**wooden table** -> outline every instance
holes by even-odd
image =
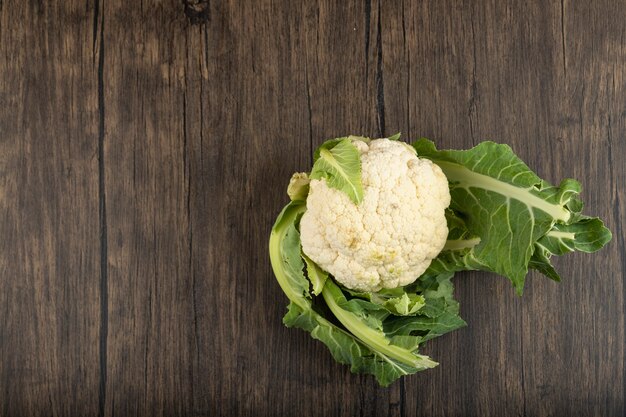
[[[358,2],[236,1],[34,1],[0,0],[0,416],[309,416],[549,416],[623,416],[625,412],[625,330],[626,98],[626,3],[622,1],[364,1]],[[351,133],[379,137],[400,131],[406,140],[427,136],[444,148],[468,148],[486,138],[509,144],[541,176],[554,183],[569,176],[582,180],[588,213],[602,217],[615,234],[612,244],[595,255],[569,254],[555,262],[565,279],[558,285],[532,272],[520,299],[506,280],[489,274],[466,273],[455,279],[456,293],[469,326],[432,342],[424,350],[442,365],[382,389],[372,377],[353,375],[307,334],[280,324],[287,301],[272,276],[266,242],[274,218],[287,199],[284,188],[292,172],[310,168],[312,149],[325,139]]]

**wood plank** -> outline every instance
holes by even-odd
[[[188,23],[180,3],[171,1],[148,5],[117,1],[106,1],[101,6],[99,27],[104,115],[103,157],[105,166],[104,179],[106,194],[106,229],[108,256],[107,291],[106,385],[104,415],[170,416],[192,414],[191,371],[193,325],[192,283],[190,272],[189,172],[186,164],[188,142],[185,133],[185,114],[186,28]]]
[[[69,1],[56,4],[3,1],[0,5],[0,149],[0,324],[0,416],[96,415],[98,411],[99,383],[99,299],[100,263],[97,137],[98,132],[97,67],[94,63],[93,30],[94,9],[83,2]]]
[[[547,106],[548,117],[542,138],[551,145],[543,147],[548,154],[536,162],[556,179],[570,177],[579,179],[583,187],[582,197],[588,214],[603,218],[614,233],[614,241],[599,253],[589,255],[578,253],[564,256],[556,262],[564,281],[557,286],[540,279],[534,280],[523,307],[524,327],[525,388],[527,412],[539,415],[624,415],[626,411],[624,400],[625,379],[624,374],[624,277],[626,273],[623,220],[626,216],[626,211],[623,205],[626,175],[624,160],[626,153],[626,49],[623,44],[626,37],[626,4],[604,1],[587,5],[582,2],[563,2],[553,7],[553,36],[555,40],[552,71],[555,76],[554,86],[542,94],[551,97]]]

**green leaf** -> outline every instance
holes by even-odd
[[[560,255],[577,250],[582,252],[591,253],[599,250],[611,240],[612,236],[611,232],[606,228],[601,220],[597,218],[584,217],[572,224],[555,224],[552,229],[538,240],[537,246],[543,247],[551,254]]]
[[[385,322],[385,332],[390,335],[408,335],[416,333],[420,333],[420,343],[424,342],[443,335],[467,325],[465,321],[461,319],[458,315],[452,312],[445,311],[443,314],[432,318],[424,316],[410,317],[395,317]]]
[[[306,269],[308,278],[312,285],[312,290],[314,295],[319,295],[321,292],[326,281],[328,277],[328,273],[320,268],[320,267],[307,256],[302,252],[301,255],[304,260],[306,265]]]
[[[600,219],[580,216],[579,220],[571,224],[555,224],[552,229],[539,239],[535,244],[535,250],[530,262],[529,267],[538,271],[555,281],[559,282],[561,278],[551,263],[550,259],[552,255],[560,255],[577,250],[588,253],[594,252],[600,249],[611,240],[612,236],[611,232],[606,228]]]
[[[352,143],[355,141],[361,141],[367,143],[371,142],[371,138],[359,136],[351,135],[350,136],[340,137],[332,139],[327,140],[323,143],[314,151],[313,160],[314,164],[319,158],[322,149],[330,150],[340,142],[346,140],[350,141]]]
[[[359,204],[363,198],[363,189],[361,181],[361,164],[359,152],[349,138],[338,140],[337,139],[325,142],[319,149],[319,157],[315,162],[312,170],[310,174],[310,179],[324,179],[328,186],[339,190],[347,194],[355,204]]]
[[[459,316],[459,307],[453,296],[453,286],[450,279],[455,275],[451,272],[434,275],[424,275],[412,285],[404,289],[408,292],[420,292],[425,299],[425,306],[419,310],[417,317],[403,317],[393,316],[384,322],[384,332],[394,340],[397,336],[410,336],[419,337],[419,344],[467,325]]]
[[[311,332],[312,337],[322,342],[327,346],[335,360],[341,363],[350,365],[350,368],[353,373],[366,373],[374,375],[379,384],[384,387],[389,385],[394,381],[403,376],[412,374],[425,368],[419,368],[397,361],[370,349],[353,337],[332,325],[320,325]]]
[[[422,338],[418,336],[396,335],[397,336],[392,336],[390,340],[393,345],[397,346],[402,347],[410,351],[417,350],[422,342]]]
[[[387,138],[389,140],[399,140],[401,136],[401,133],[399,132]]]
[[[427,317],[432,318],[438,317],[445,313],[448,306],[444,298],[434,298],[430,297],[425,300],[425,306],[420,310],[420,314]]]
[[[331,149],[339,143],[347,139],[349,140],[348,136],[344,137],[340,137],[332,139],[327,140],[323,143],[314,151],[313,160],[314,164],[316,163],[319,158],[320,158],[322,149],[330,150]]]
[[[335,300],[338,306],[342,309],[351,313],[364,324],[373,329],[382,330],[383,327],[382,322],[389,314],[389,312],[381,306],[366,300],[358,298],[355,298],[350,300],[346,299],[341,290],[340,293],[336,293],[337,297]]]
[[[451,208],[458,217],[462,218],[470,234],[481,240],[473,247],[465,246],[470,250],[461,257],[453,260],[464,262],[470,269],[481,269],[495,272],[510,278],[517,291],[521,294],[536,243],[557,224],[568,224],[577,219],[582,204],[577,198],[581,185],[572,179],[565,180],[557,187],[552,186],[540,178],[522,161],[514,154],[509,146],[486,141],[471,149],[463,151],[438,151],[430,140],[423,139],[413,143],[418,155],[430,159],[442,168],[449,181],[452,199]],[[539,260],[535,257],[533,265]]]
[[[420,295],[406,292],[401,287],[392,289],[383,289],[377,292],[360,292],[348,289],[343,289],[352,295],[369,301],[378,309],[382,309],[394,315],[414,315],[425,305],[424,297]]]
[[[420,295],[403,293],[400,297],[389,298],[382,306],[394,315],[407,316],[415,315],[425,304],[424,297]]]
[[[530,268],[538,271],[552,280],[559,283],[562,279],[551,263],[550,258],[550,253],[543,247],[537,246],[536,243],[535,251],[529,263]]]
[[[309,291],[309,283],[304,274],[304,264],[301,257],[301,253],[300,234],[296,226],[296,222],[289,225],[286,231],[281,247],[281,256],[285,270],[286,276],[289,281],[292,288],[297,289],[298,293],[301,297],[311,298]]]
[[[294,327],[302,329],[309,332],[313,331],[319,324],[317,318],[317,314],[311,309],[303,309],[293,302],[290,302],[288,306],[288,312],[283,318],[283,323],[288,327]]]

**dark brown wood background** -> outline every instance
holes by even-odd
[[[0,416],[309,416],[474,416],[625,416],[625,245],[623,224],[626,212],[626,3],[622,1],[361,1],[355,2],[237,1],[0,0]],[[489,274],[463,274],[454,280],[467,327],[430,343],[425,350],[442,364],[436,369],[406,378],[384,390],[369,376],[356,376],[332,360],[325,347],[302,331],[284,328],[281,321],[287,303],[272,275],[266,246],[273,219],[287,199],[284,189],[292,172],[310,167],[312,148],[328,138],[351,133],[373,136],[391,135],[400,130],[408,140],[427,135],[442,147],[466,148],[486,139],[507,143],[543,177],[554,183],[570,176],[581,180],[588,213],[602,217],[616,236],[608,247],[594,255],[571,254],[555,262],[565,278],[560,285],[531,273],[523,298],[518,298],[507,281]]]

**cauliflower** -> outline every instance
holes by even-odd
[[[445,212],[450,203],[450,194],[447,179],[440,168],[429,160],[418,158],[414,149],[402,142],[386,139],[367,141],[353,139],[352,144],[359,150],[361,161],[361,179],[363,190],[363,200],[356,205],[346,193],[329,186],[325,179],[311,180],[304,214],[300,223],[301,242],[303,252],[347,288],[360,291],[374,292],[384,288],[393,288],[410,284],[420,276],[443,249],[448,233]]]
[[[452,276],[459,271],[476,270],[494,272],[509,278],[521,296],[528,269],[534,269],[557,281],[561,279],[549,259],[573,251],[595,252],[611,240],[612,235],[600,219],[583,215],[579,182],[568,178],[555,187],[540,178],[506,145],[486,141],[468,150],[438,150],[433,142],[423,138],[409,146],[398,140],[398,134],[386,139],[373,140],[352,136],[329,139],[315,149],[311,171],[293,174],[287,189],[290,201],[277,216],[269,237],[269,257],[278,283],[289,301],[283,324],[304,329],[328,347],[337,361],[349,365],[352,372],[373,374],[383,387],[403,376],[438,366],[436,362],[418,351],[423,342],[467,325],[459,315],[459,303],[453,299]],[[432,305],[437,305],[438,317],[432,318]]]

